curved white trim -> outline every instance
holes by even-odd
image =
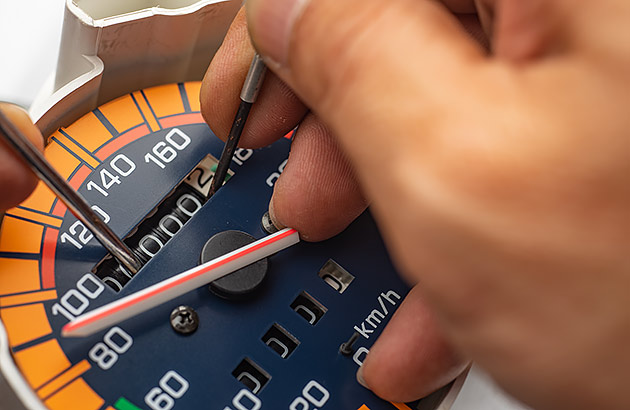
[[[125,1],[126,7],[132,11],[117,13],[113,13],[109,16],[95,18],[80,6],[81,0],[67,0],[66,4],[68,9],[85,24],[91,26],[100,28],[159,15],[170,16],[176,16],[194,13],[209,5],[226,2],[226,0],[200,0],[184,6],[169,8],[160,6],[160,1],[154,0],[155,6],[144,7],[140,4],[146,3],[146,1],[130,0]],[[191,0],[185,1],[181,3],[191,3]]]
[[[23,377],[12,358],[9,349],[8,336],[2,323],[0,320],[0,372],[1,374],[17,396],[22,402],[26,409],[31,410],[46,410],[42,403]]]
[[[92,67],[92,69],[68,83],[58,90],[54,92],[53,77],[50,78],[42,89],[34,102],[31,106],[29,113],[36,124],[43,118],[51,115],[58,116],[61,114],[52,109],[69,96],[103,74],[104,70],[104,64],[100,58],[93,56],[82,56]]]

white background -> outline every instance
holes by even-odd
[[[8,101],[27,107],[31,104],[45,80],[55,69],[63,16],[64,0],[0,0],[0,101]],[[479,369],[474,368],[452,410],[523,410],[526,408],[519,405],[500,391]],[[0,398],[0,409],[3,407]]]

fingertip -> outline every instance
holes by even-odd
[[[284,64],[287,56],[292,28],[297,21],[302,10],[309,4],[310,0],[249,0],[247,3],[247,17],[250,24],[252,36],[259,51],[263,52],[267,59],[273,62],[273,65],[280,66]]]
[[[0,210],[6,210],[18,204],[27,198],[36,186],[38,181],[36,177],[22,159],[17,157],[6,144],[3,139],[0,139],[2,147],[0,151],[0,189],[3,194],[0,198]],[[41,133],[37,127],[33,124],[27,112],[23,108],[10,104],[0,103],[0,109],[7,117],[33,145],[42,151],[44,147],[44,141]]]
[[[254,54],[253,46],[250,41],[243,7],[241,9],[231,24],[223,43],[213,58],[203,78],[200,93],[201,113],[205,120],[216,135],[224,141],[227,137],[239,103],[240,90],[248,69],[251,60]]]
[[[213,132],[222,140],[226,140],[233,123],[240,101],[239,96],[252,59],[254,55],[254,49],[250,39],[243,9],[241,9],[232,24],[223,44],[214,57],[203,79],[200,93],[201,113]],[[295,128],[308,110],[291,89],[274,74],[270,72],[266,77],[259,96],[250,113],[238,146],[249,148],[259,148],[270,144]]]
[[[466,368],[466,361],[462,360],[446,340],[428,308],[425,305],[417,286],[409,294],[372,348],[364,361],[361,372],[362,379],[372,392],[386,400],[397,402],[410,402],[424,397],[448,383],[460,374]]]
[[[271,201],[270,199],[269,208],[269,218],[272,224],[277,230],[281,230],[287,227],[287,225],[286,225],[281,222],[280,221],[276,215],[274,203],[274,199],[273,195]]]
[[[395,92],[405,96],[411,85],[417,84],[426,92],[443,94],[440,85],[467,78],[469,61],[476,61],[486,54],[468,37],[455,17],[441,2],[408,0],[391,2],[385,8],[381,1],[347,0],[343,1],[329,0],[314,1],[302,0],[249,0],[247,6],[252,37],[259,52],[275,62],[271,67],[281,79],[289,84],[309,107],[338,130],[343,129],[343,124],[363,124],[374,105],[374,96],[378,95],[385,100]],[[393,72],[397,81],[387,82]],[[472,8],[469,4],[464,10]]]
[[[363,368],[361,365],[358,370],[356,374],[356,378],[358,383],[363,387],[369,390],[370,389],[365,380],[363,373]]]
[[[33,123],[27,110],[21,106],[5,103],[0,103],[0,109],[20,130],[39,150],[43,150],[44,146],[44,140],[40,131]]]
[[[26,108],[16,104],[0,102],[0,110],[2,110],[5,115],[11,115],[15,118],[22,117],[26,117],[30,118],[30,114]]]
[[[307,113],[309,111],[290,88],[273,73],[268,73],[263,84],[259,97],[253,107],[241,139],[240,146],[254,149],[266,146],[283,137],[297,126]]]
[[[288,162],[282,174],[276,183],[271,203],[274,220],[283,225],[297,229],[302,239],[308,241],[318,241],[327,239],[341,232],[366,209],[367,204],[353,170],[352,166],[340,149],[331,133],[313,114],[309,114],[302,123],[294,138]]]

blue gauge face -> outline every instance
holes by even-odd
[[[90,337],[73,339],[61,337],[60,330],[72,318],[198,265],[208,239],[227,231],[239,231],[257,239],[267,235],[261,225],[275,182],[282,171],[291,145],[288,138],[260,150],[239,150],[233,162],[229,182],[208,201],[205,195],[223,144],[210,130],[199,115],[198,82],[163,86],[130,94],[99,108],[52,136],[45,152],[52,163],[141,258],[145,266],[134,276],[128,274],[43,185],[21,206],[8,212],[4,221],[0,259],[0,304],[13,355],[23,375],[50,409],[127,410],[211,409],[226,410],[285,409],[384,410],[421,408],[422,404],[394,404],[382,401],[357,383],[354,375],[366,354],[409,290],[396,273],[370,214],[365,213],[340,235],[322,243],[301,243],[269,258],[262,276],[212,289],[205,286]],[[356,332],[359,338],[348,355],[340,354],[340,345]],[[179,307],[185,313],[174,320],[187,327],[188,333],[178,330],[170,314]]]

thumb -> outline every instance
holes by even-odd
[[[268,64],[329,127],[343,140],[345,135],[356,134],[357,130],[352,128],[366,120],[366,116],[374,115],[380,118],[379,112],[391,113],[390,104],[404,104],[397,94],[404,92],[409,96],[419,88],[427,98],[444,95],[444,85],[471,79],[462,75],[472,62],[481,60],[484,54],[479,45],[473,41],[448,9],[440,3],[432,0],[394,0],[386,2],[379,0],[247,0],[248,22],[253,41],[258,51],[265,57]],[[414,90],[409,90],[409,83],[413,83]]]
[[[450,11],[442,4],[432,0],[279,0],[247,0],[248,23],[254,45],[265,58],[269,66],[322,121],[336,137],[354,167],[367,196],[373,198],[384,195],[381,189],[391,184],[393,168],[374,167],[385,162],[395,165],[405,152],[417,151],[416,146],[420,142],[425,148],[419,152],[430,153],[427,147],[440,145],[440,129],[447,128],[452,112],[461,111],[476,103],[476,92],[470,91],[483,82],[479,78],[486,76],[484,51],[466,32]],[[384,204],[374,202],[376,208],[383,208]],[[412,136],[422,135],[421,142]]]
[[[407,296],[377,341],[372,347],[357,375],[357,379],[366,387],[383,399],[399,402],[409,402],[426,396],[456,378],[466,367],[466,361],[460,358],[444,336],[440,327],[431,310],[426,303],[420,289],[420,285],[416,285]]]
[[[456,104],[464,104],[460,97],[467,84],[474,82],[472,66],[485,60],[483,50],[474,42],[447,8],[433,0],[247,0],[248,24],[254,45],[265,58],[269,66],[331,130],[338,139],[357,171],[357,175],[377,209],[396,210],[395,195],[388,195],[387,186],[392,185],[394,168],[383,162],[394,164],[402,151],[410,151],[409,146],[418,134],[425,140],[440,137],[435,131],[437,121],[444,121],[447,112]],[[411,298],[368,358],[362,375],[365,382],[380,395],[389,399],[406,400],[429,392],[453,377],[461,367],[461,363],[447,346],[429,315],[419,315],[423,304]],[[391,374],[414,376],[404,380]],[[409,319],[414,319],[413,331],[409,331]]]

